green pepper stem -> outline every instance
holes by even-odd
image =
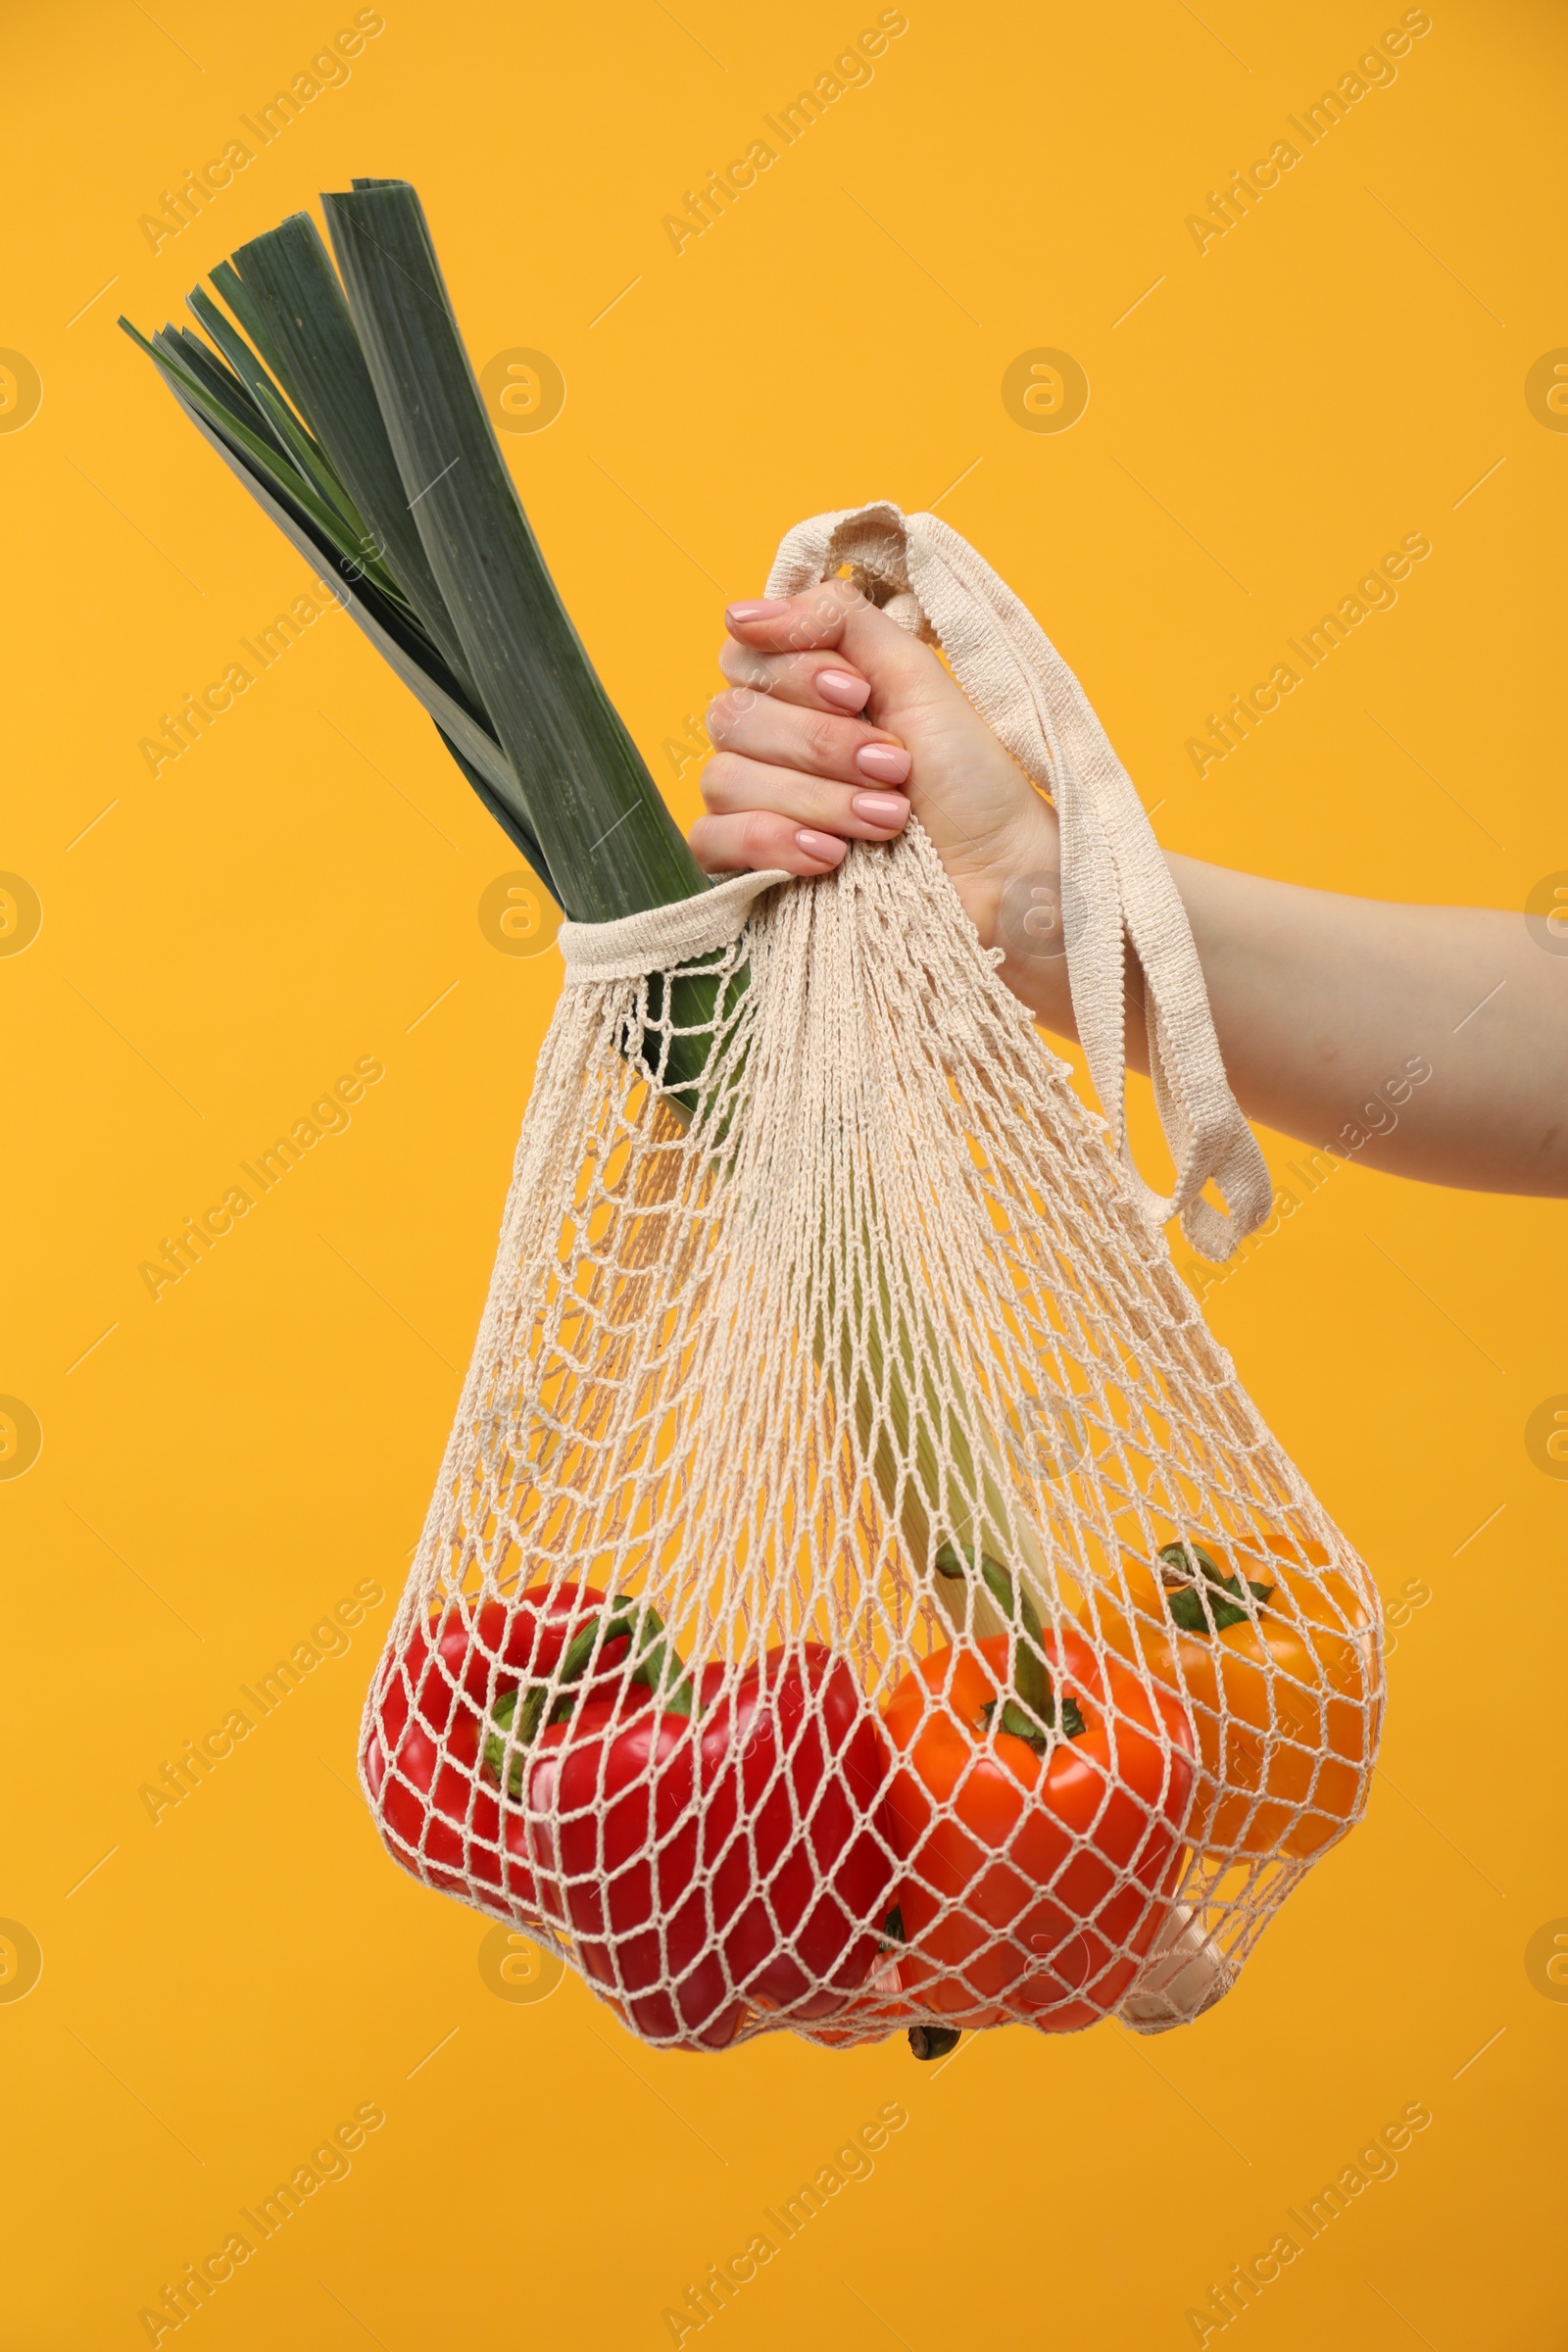
[[[1225,1576],[1211,1554],[1200,1545],[1173,1542],[1158,1549],[1166,1605],[1173,1623],[1184,1633],[1213,1636],[1250,1618],[1246,1595],[1265,1605],[1276,1588],[1250,1580],[1245,1588],[1239,1574]]]
[[[1081,1711],[1071,1694],[1064,1695],[1059,1717],[1051,1676],[1045,1662],[1043,1631],[1039,1613],[1027,1590],[1017,1584],[1003,1566],[983,1552],[979,1557],[979,1575],[1008,1622],[1023,1638],[1012,1644],[1013,1690],[1002,1706],[1000,1728],[1028,1741],[1038,1753],[1043,1752],[1048,1733],[1058,1730],[1069,1739],[1082,1733],[1085,1727]],[[944,1544],[933,1560],[938,1573],[951,1580],[973,1575],[976,1556],[972,1547]]]
[[[960,2030],[947,2027],[919,2025],[909,2028],[907,2034],[908,2044],[914,2059],[925,2062],[946,2056],[956,2047],[961,2037]]]
[[[538,1736],[552,1690],[560,1694],[550,1720],[559,1720],[570,1712],[570,1701],[561,1687],[579,1682],[606,1645],[623,1637],[631,1642],[632,1658],[624,1670],[626,1683],[642,1683],[652,1690],[663,1713],[689,1717],[695,1710],[695,1687],[657,1611],[624,1599],[612,1603],[579,1630],[568,1644],[552,1679],[530,1683],[499,1699],[491,1714],[494,1726],[484,1741],[483,1762],[499,1781],[505,1769],[509,1735],[515,1720],[516,1736],[507,1779],[508,1792],[515,1798],[521,1793],[522,1760],[517,1750],[530,1746]]]

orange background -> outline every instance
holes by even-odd
[[[1434,5],[1431,30],[1239,225],[1200,254],[1185,220],[1399,19],[1333,1],[1286,14],[1249,0],[1102,12],[909,1],[907,29],[719,221],[676,253],[661,224],[878,14],[624,0],[591,13],[388,0],[384,28],[196,220],[154,253],[138,224],[355,12],[95,3],[13,23],[5,140],[14,234],[0,342],[37,369],[41,407],[0,376],[1,477],[11,519],[3,866],[37,892],[43,928],[0,964],[8,1120],[0,1388],[38,1416],[42,1453],[0,1491],[6,1567],[4,1917],[37,1941],[42,1977],[0,2002],[7,2142],[1,2337],[18,2352],[145,2343],[139,2314],[365,2103],[386,2121],[200,2314],[206,2346],[661,2345],[664,2311],[891,2101],[908,2113],[875,2160],[701,2332],[732,2348],[1086,2342],[1132,2352],[1197,2340],[1186,2314],[1414,2101],[1433,2122],[1232,2327],[1254,2350],[1560,2343],[1561,2298],[1544,2252],[1561,2194],[1564,2008],[1531,1940],[1568,1914],[1560,1756],[1564,1486],[1525,1449],[1529,1414],[1565,1389],[1559,1205],[1427,1191],[1354,1165],[1339,1172],[1213,1292],[1210,1316],[1269,1419],[1392,1595],[1420,1584],[1393,1656],[1385,1769],[1366,1823],[1288,1905],[1224,2005],[1179,2035],[973,2036],[939,2070],[895,2043],[836,2056],[777,2036],[713,2061],[649,2054],[571,1980],[541,2001],[500,1999],[478,1964],[485,1924],[392,1867],[351,1784],[358,1713],[391,1599],[156,1827],[137,1792],[365,1580],[394,1592],[416,1536],[484,1291],[521,1108],[561,966],[496,952],[476,909],[515,861],[409,698],[343,616],[318,620],[195,748],[152,777],[137,743],[306,588],[305,566],[187,427],[114,316],[153,327],[223,254],[357,172],[419,185],[475,363],[521,346],[549,354],[567,385],[558,419],[503,443],[569,608],[682,820],[695,814],[697,763],[666,751],[714,688],[721,601],[759,589],[778,536],[802,514],[880,496],[941,511],[1029,602],[1081,676],[1171,848],[1336,890],[1513,907],[1564,866],[1559,713],[1565,438],[1524,397],[1528,370],[1568,339],[1559,176],[1566,36],[1544,5]],[[1185,740],[1410,530],[1434,554],[1250,742],[1199,781]],[[137,1267],[364,1055],[386,1074],[195,1272],[152,1301]],[[1070,431],[1024,431],[1000,393],[1010,363],[1038,347],[1074,356],[1091,398]],[[0,1930],[0,1997],[24,1985],[30,1945]]]

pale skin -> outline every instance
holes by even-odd
[[[1521,915],[1485,908],[1402,905],[1310,890],[1166,855],[1192,925],[1231,1088],[1248,1116],[1282,1133],[1396,1173],[1447,1186],[1523,1195],[1568,1197],[1568,956],[1540,944]],[[1043,1029],[1075,1038],[1064,956],[1033,951],[1016,918],[1020,882],[1051,882],[1060,868],[1056,814],[986,726],[936,655],[841,580],[800,598],[733,604],[719,665],[731,685],[709,709],[713,754],[702,776],[707,810],[690,835],[695,856],[708,873],[775,868],[808,878],[832,871],[854,840],[889,842],[914,813],[927,831],[984,947],[1006,935],[1003,975]],[[1136,968],[1129,970],[1128,1065],[1148,1070]],[[1430,1073],[1413,1086],[1403,1074],[1419,1064]]]

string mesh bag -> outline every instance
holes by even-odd
[[[710,2050],[779,2027],[839,2046],[907,2028],[1079,2030],[1113,2012],[1142,2032],[1186,2023],[1220,1997],[1285,1895],[1362,1810],[1384,1697],[1376,1595],[1365,1570],[1264,1425],[1170,1260],[1166,1221],[1217,1259],[1268,1212],[1268,1175],[1226,1083],[1188,922],[1135,793],[1075,680],[1025,609],[945,523],[882,505],[807,521],[783,540],[767,593],[787,597],[842,576],[930,644],[1060,818],[1059,917],[1078,1026],[1103,1115],[1091,1112],[1004,982],[1005,948],[984,951],[919,824],[813,881],[752,873],[652,913],[561,929],[565,983],[536,1069],[483,1322],[413,1571],[363,1718],[361,1779],[390,1852],[419,1878],[552,1946],[650,2043]],[[1155,1195],[1134,1167],[1124,1119],[1123,993],[1128,947],[1142,977],[1155,1095],[1177,1175],[1172,1197]],[[1024,876],[1031,921],[1053,892]]]

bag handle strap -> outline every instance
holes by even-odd
[[[1269,1212],[1272,1186],[1262,1154],[1228,1085],[1190,923],[1138,796],[1077,680],[1026,608],[964,539],[933,514],[906,515],[889,502],[810,517],[784,536],[767,582],[768,596],[798,596],[850,564],[891,618],[941,648],[965,694],[1025,772],[1051,795],[1060,823],[1062,921],[1072,1004],[1081,1043],[1132,1198],[1152,1226],[1178,1215],[1189,1240],[1205,1257],[1222,1261]],[[1125,1113],[1125,939],[1144,971],[1151,1070],[1156,1105],[1177,1171],[1174,1195],[1163,1197],[1145,1182],[1132,1159]],[[1211,1177],[1226,1199],[1223,1213],[1200,1197]]]

